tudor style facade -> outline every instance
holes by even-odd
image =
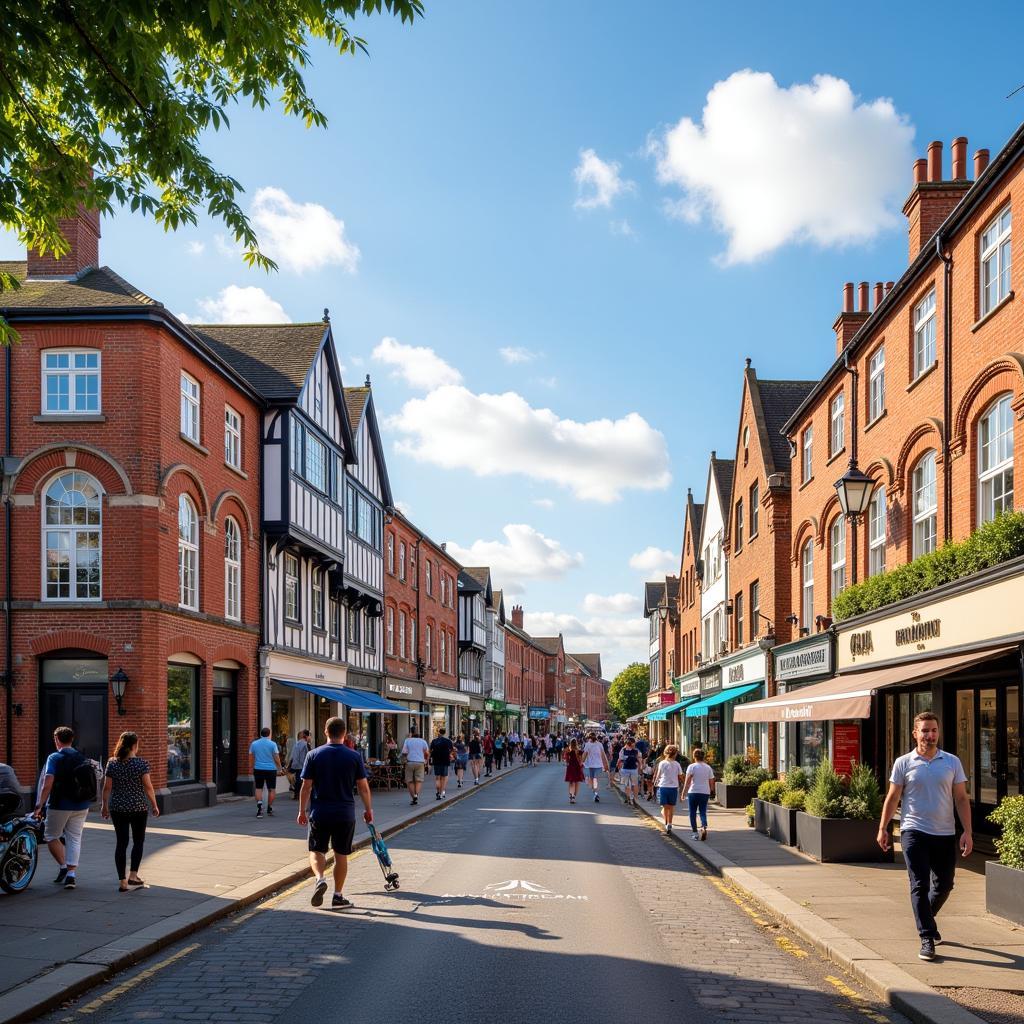
[[[458,612],[458,676],[461,723],[467,728],[483,722],[484,700],[484,668],[487,652],[487,608],[493,599],[489,571],[482,583],[463,568],[457,578]]]

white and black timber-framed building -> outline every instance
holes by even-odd
[[[492,603],[493,597],[489,571],[485,573],[482,581],[477,579],[464,568],[459,574],[457,582],[458,602],[458,665],[459,691],[469,696],[470,701],[466,725],[479,725],[482,721],[484,706],[484,670],[487,651],[487,607]]]

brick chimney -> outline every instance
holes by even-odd
[[[913,261],[941,224],[957,205],[972,185],[969,176],[967,155],[968,143],[966,137],[958,137],[952,141],[951,180],[943,180],[942,143],[936,140],[928,145],[927,158],[915,161],[913,172],[913,189],[903,208],[909,227],[909,262]],[[976,155],[975,164],[977,174],[978,159]]]
[[[32,249],[27,250],[27,276],[28,280],[51,279],[68,279],[76,277],[88,268],[99,266],[99,252],[100,224],[98,211],[80,207],[77,216],[59,220],[59,229],[71,247],[64,257],[57,259],[52,252],[44,256]]]
[[[836,334],[836,356],[841,353],[857,331],[869,316],[868,302],[869,286],[867,282],[861,282],[859,289],[859,309],[854,309],[854,282],[848,282],[844,284],[841,311],[834,323],[833,328]]]
[[[521,605],[516,605],[512,607],[511,615],[513,626],[521,630],[523,629],[524,617],[523,609]]]

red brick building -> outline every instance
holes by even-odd
[[[137,730],[163,808],[176,809],[213,803],[217,794],[251,787],[248,759],[235,756],[257,732],[256,683],[259,630],[259,400],[253,391],[194,331],[98,260],[98,218],[87,215],[62,225],[73,246],[61,261],[36,257],[2,266],[22,281],[21,290],[5,295],[3,312],[22,337],[4,353],[0,382],[10,419],[4,465],[11,542],[0,553],[0,571],[12,595],[2,624],[8,697],[3,712],[7,754],[24,785],[33,785],[56,725],[71,724],[85,753],[105,761],[120,730]],[[120,703],[112,696],[112,680],[125,688]]]
[[[521,604],[512,607],[510,620],[506,625],[506,685],[521,686],[520,706],[525,709],[523,729],[534,734],[546,733],[550,729],[554,729],[556,724],[545,693],[547,654],[541,645],[523,629],[524,613]],[[516,681],[510,684],[510,678]]]

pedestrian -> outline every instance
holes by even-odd
[[[390,733],[385,733],[384,745],[385,753],[385,758],[388,764],[393,766],[399,764],[399,753],[397,744]]]
[[[289,783],[293,799],[297,800],[301,784],[301,772],[306,756],[311,748],[311,736],[309,730],[301,730],[298,734],[289,756],[287,773],[289,778]]]
[[[483,735],[482,744],[485,766],[485,777],[491,776],[494,762],[494,742],[488,730],[485,730]]]
[[[544,738],[546,760],[550,763],[551,762],[554,749],[554,738],[549,731]]]
[[[319,746],[308,754],[303,768],[297,822],[301,826],[308,826],[308,846],[311,866],[316,879],[310,903],[315,907],[322,906],[328,886],[325,876],[327,850],[332,847],[335,856],[333,869],[334,887],[331,909],[349,910],[353,905],[343,894],[355,826],[354,791],[358,793],[364,807],[363,820],[368,824],[373,822],[371,795],[362,757],[344,743],[347,727],[343,718],[331,717],[325,725],[326,744]]]
[[[146,884],[138,874],[142,858],[149,813],[156,819],[160,814],[147,761],[138,756],[139,737],[134,731],[124,731],[120,735],[113,757],[107,761],[101,803],[101,816],[112,820],[116,838],[114,859],[119,881],[119,892],[127,892],[133,887],[142,887]],[[132,843],[130,870],[126,870],[129,835]]]
[[[650,751],[650,745],[647,739],[641,735],[636,740],[636,745],[642,757],[646,760]]]
[[[633,739],[629,738],[620,750],[616,760],[616,767],[621,778],[627,802],[635,807],[638,793],[639,773],[643,766],[643,759]]]
[[[662,809],[665,833],[671,834],[675,807],[678,800],[680,779],[683,773],[682,767],[676,759],[678,748],[675,744],[670,744],[665,747],[663,755],[655,765],[654,784],[658,802]]]
[[[609,764],[606,752],[603,745],[598,741],[595,732],[588,733],[587,742],[583,748],[584,763],[588,773],[595,803],[600,802],[598,791],[599,780],[601,772],[609,770]]]
[[[523,763],[529,767],[533,767],[533,757],[534,753],[533,738],[528,734],[524,734],[522,741]]]
[[[500,771],[503,767],[507,748],[507,737],[505,732],[497,733],[494,739],[494,746],[495,768]]]
[[[580,782],[584,782],[584,760],[576,740],[572,738],[564,756],[566,765],[565,780],[568,784],[569,800],[570,804],[575,804]]]
[[[468,745],[470,766],[473,776],[475,786],[480,784],[480,780],[483,763],[482,743],[479,729],[474,728]]]
[[[457,788],[462,789],[465,772],[469,759],[469,749],[464,736],[460,732],[455,741],[455,770],[457,782]]]
[[[915,750],[896,758],[892,768],[889,788],[882,811],[877,840],[883,851],[889,851],[891,843],[888,827],[901,801],[900,838],[910,883],[911,902],[921,942],[919,958],[926,961],[935,960],[935,945],[942,941],[934,918],[953,890],[958,846],[962,857],[969,856],[973,848],[971,808],[965,771],[958,757],[939,749],[940,721],[934,712],[924,711],[916,715],[912,734],[916,742]],[[958,844],[954,808],[963,830]]]
[[[439,728],[436,737],[431,743],[429,749],[431,765],[435,776],[436,799],[440,800],[446,798],[446,785],[451,763],[455,756],[455,749],[444,728]]]
[[[403,744],[401,755],[405,763],[405,780],[411,800],[410,806],[417,805],[423,782],[426,769],[426,764],[429,754],[429,748],[425,740],[417,734],[415,727],[410,727],[409,734]]]
[[[56,750],[48,756],[44,769],[44,780],[33,814],[38,819],[46,813],[44,840],[59,869],[54,882],[69,890],[76,889],[76,875],[80,860],[83,830],[89,809],[96,799],[98,786],[95,764],[74,747],[74,730],[68,726],[60,726],[54,730],[53,737]]]
[[[553,750],[555,758],[559,763],[561,760],[563,751],[565,748],[565,742],[562,736],[559,735],[554,738],[553,743]]]
[[[252,767],[254,779],[254,797],[257,808],[256,818],[263,818],[263,791],[265,786],[267,791],[267,816],[273,816],[273,804],[276,793],[277,778],[283,771],[278,745],[271,737],[271,728],[262,727],[259,738],[251,742],[249,750],[252,760]]]
[[[714,770],[706,763],[704,750],[700,748],[693,748],[693,761],[685,769],[685,780],[682,795],[688,799],[690,825],[693,839],[707,840],[707,810],[709,801],[715,790],[715,779]],[[701,828],[698,834],[697,819],[698,811],[701,819]]]

